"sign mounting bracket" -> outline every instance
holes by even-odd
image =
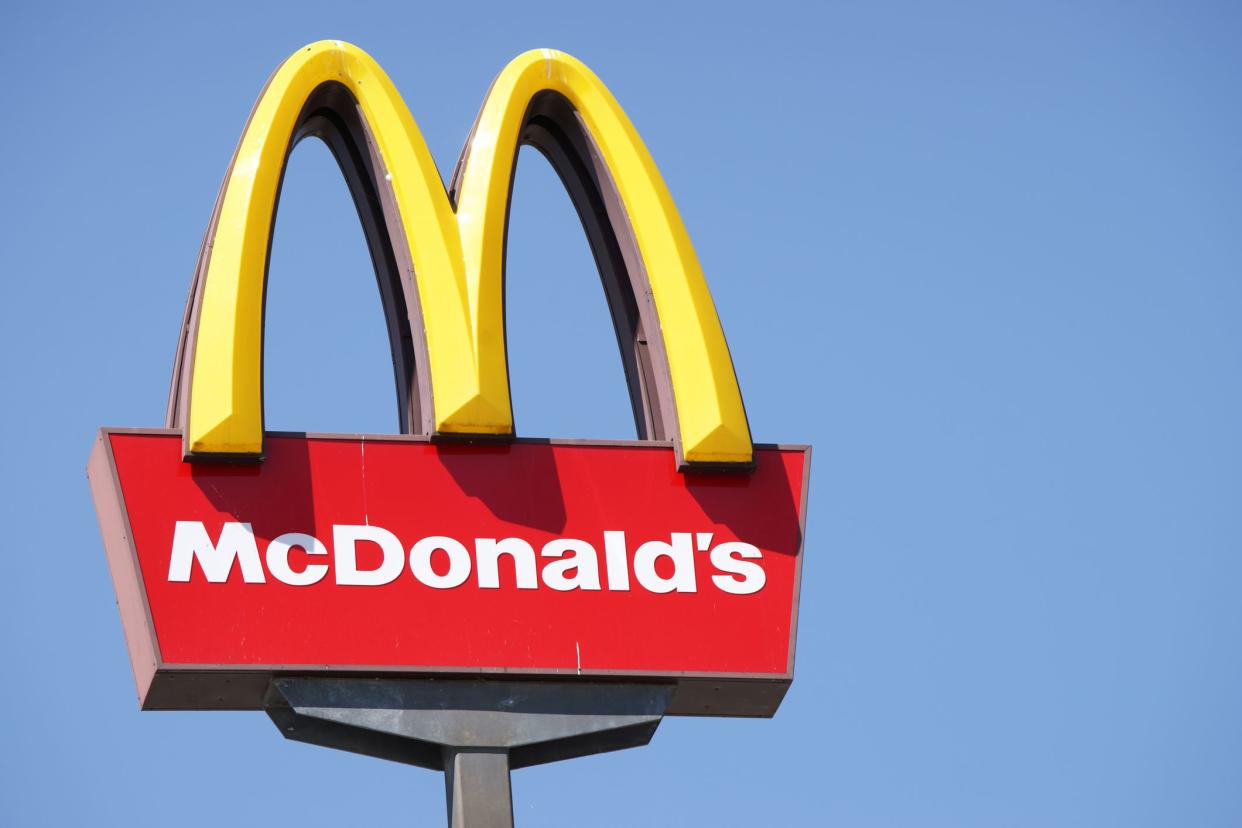
[[[510,770],[523,767],[648,744],[662,719],[675,690],[672,684],[531,682],[439,679],[349,679],[298,677],[274,679],[269,690],[266,711],[285,738],[444,771],[449,828],[511,828],[513,821]]]

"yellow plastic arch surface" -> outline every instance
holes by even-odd
[[[392,188],[416,274],[428,355],[434,426],[440,433],[505,435],[513,432],[504,336],[503,265],[507,201],[522,122],[530,100],[543,90],[561,93],[575,106],[610,170],[631,223],[649,279],[667,356],[684,460],[691,463],[747,463],[753,458],[749,430],[726,342],[698,260],[673,201],[648,151],[620,106],[599,79],[582,62],[555,50],[534,50],[518,56],[499,74],[485,101],[466,157],[455,210],[415,121],[390,80],[374,60],[356,46],[324,40],[301,49],[281,65],[254,107],[225,187],[203,289],[191,375],[187,444],[193,454],[256,455],[262,451],[262,337],[264,285],[271,221],[285,157],[297,117],[310,94],[324,82],[341,82],[354,95],[369,125]]]

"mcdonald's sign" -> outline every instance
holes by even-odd
[[[277,676],[408,677],[468,676],[606,681],[632,677],[676,685],[669,714],[772,715],[792,678],[810,447],[753,444],[725,337],[696,255],[669,192],[636,130],[606,87],[582,62],[554,50],[527,51],[503,69],[488,92],[446,189],[414,120],[388,77],[366,53],[346,43],[325,40],[295,52],[270,77],[250,115],[218,195],[196,266],[177,350],[165,428],[101,429],[87,468],[143,709],[254,709]],[[263,325],[269,242],[287,157],[307,135],[325,140],[342,168],[364,229],[385,310],[397,390],[399,435],[266,433],[263,416]],[[588,236],[612,312],[640,439],[614,442],[522,438],[514,434],[506,356],[504,278],[506,224],[516,153],[523,144],[541,150],[561,176]]]

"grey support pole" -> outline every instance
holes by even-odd
[[[449,828],[471,828],[478,826],[505,828],[513,825],[513,815],[508,751],[503,749],[488,750],[445,748],[443,753]]]
[[[274,679],[269,690],[265,709],[286,738],[443,771],[445,775],[449,828],[510,828],[514,823],[509,773],[511,769],[648,744],[672,698],[673,685],[562,682],[413,679],[345,679],[308,677]]]

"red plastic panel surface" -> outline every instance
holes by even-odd
[[[677,473],[671,448],[639,445],[606,446],[523,442],[492,446],[437,444],[407,440],[268,436],[266,461],[250,466],[183,463],[177,434],[109,434],[110,441],[161,660],[166,665],[301,665],[476,671],[789,675],[800,553],[805,451],[758,447],[753,475]],[[233,561],[224,582],[210,582],[199,558],[192,559],[187,580],[169,580],[177,522],[201,527],[214,545],[228,522],[249,524],[262,568],[245,579],[241,561]],[[402,571],[387,584],[365,586],[339,583],[333,526],[378,526],[401,540]],[[480,539],[523,539],[533,548],[538,576],[534,588],[519,588],[515,562],[501,555],[497,588],[480,587],[476,548]],[[585,541],[597,557],[599,588],[553,589],[559,556],[539,554],[557,538]],[[310,535],[322,542],[325,554],[311,555],[295,544],[288,553],[289,571],[327,564],[323,577],[308,586],[278,580],[266,559],[271,541],[287,533]],[[756,547],[760,557],[743,559],[762,568],[763,588],[743,595],[719,587],[744,581],[712,564],[717,546],[739,542]],[[410,566],[411,548],[429,536],[455,539],[467,550],[470,569],[460,584],[461,561],[451,570],[449,552],[431,552],[421,581]],[[635,569],[636,550],[646,541],[680,544],[673,533],[689,533],[694,571],[677,570],[671,555],[650,556],[644,579]],[[624,532],[624,568],[606,565],[605,532]],[[376,569],[384,557],[378,544],[356,543],[358,569]],[[591,587],[590,573],[561,567]],[[674,582],[686,591],[653,592]],[[753,590],[755,569],[745,581]]]

